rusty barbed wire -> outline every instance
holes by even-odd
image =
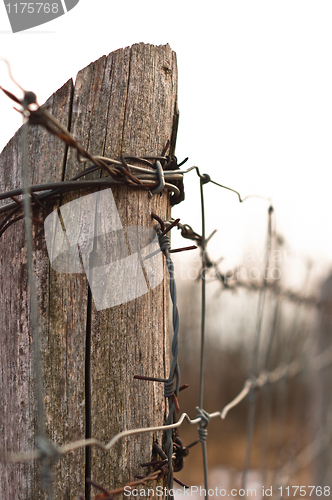
[[[29,295],[30,309],[30,329],[32,340],[37,406],[37,446],[40,452],[41,476],[41,480],[42,486],[47,493],[49,500],[53,500],[54,496],[53,489],[53,480],[52,467],[54,454],[51,445],[46,438],[45,413],[44,409],[43,386],[42,369],[40,351],[41,347],[38,329],[38,317],[37,294],[35,270],[33,264],[33,246],[31,222],[30,216],[31,210],[31,198],[29,194],[28,163],[28,123],[24,112],[29,106],[28,102],[22,102],[23,110],[23,135],[22,168],[23,190],[23,214],[25,222],[24,226],[25,230],[25,238],[27,250],[27,287]]]
[[[149,432],[166,431],[166,454],[162,449],[156,450],[160,457],[141,466],[153,467],[153,471],[117,489],[107,490],[90,479],[90,484],[102,491],[93,500],[114,499],[124,492],[126,487],[143,485],[167,476],[168,492],[173,488],[173,469],[176,473],[178,461],[184,458],[176,449],[177,437],[173,442],[173,431],[181,426],[184,421],[198,426],[199,439],[202,443],[205,489],[208,498],[208,476],[206,446],[207,426],[211,418],[225,419],[229,412],[257,390],[285,379],[291,379],[304,369],[319,370],[332,364],[332,346],[310,359],[301,358],[278,366],[273,370],[263,370],[256,374],[258,367],[258,353],[265,294],[266,290],[272,290],[278,299],[284,298],[292,302],[324,308],[324,304],[315,297],[304,296],[283,288],[276,282],[270,282],[265,276],[262,283],[249,282],[234,277],[234,272],[221,273],[218,267],[219,262],[212,261],[206,251],[206,247],[214,232],[209,237],[205,238],[205,223],[203,185],[209,182],[217,186],[235,193],[241,203],[250,198],[270,199],[255,194],[242,198],[239,192],[214,181],[208,174],[201,174],[196,166],[183,170],[178,169],[187,159],[178,164],[176,157],[167,156],[168,142],[160,156],[125,156],[115,159],[91,155],[45,107],[38,105],[36,95],[23,89],[13,78],[8,64],[9,73],[12,79],[24,93],[23,99],[0,87],[7,96],[23,109],[16,109],[22,114],[26,123],[23,133],[27,138],[27,124],[33,126],[40,125],[67,145],[76,150],[77,161],[81,163],[92,163],[88,167],[70,180],[30,186],[25,182],[23,187],[0,194],[0,200],[13,200],[0,208],[0,215],[4,216],[0,224],[0,237],[13,223],[25,218],[27,234],[31,234],[31,223],[44,224],[31,213],[36,208],[46,208],[49,201],[53,202],[63,193],[77,189],[106,187],[112,185],[127,185],[133,188],[146,189],[151,197],[166,189],[173,194],[170,199],[172,205],[184,200],[183,175],[195,170],[200,180],[202,223],[202,235],[198,234],[188,225],[173,220],[166,224],[153,213],[153,217],[159,222],[156,230],[159,237],[160,247],[165,256],[170,278],[170,290],[173,306],[173,323],[172,362],[168,379],[158,379],[165,384],[164,396],[168,399],[169,410],[165,425],[152,427],[127,430],[117,433],[106,445],[95,438],[84,439],[60,446],[46,440],[42,424],[38,432],[37,449],[24,453],[2,453],[2,461],[21,462],[38,459],[44,464],[44,480],[51,484],[51,467],[62,455],[80,448],[96,446],[108,452],[122,437]],[[239,394],[220,411],[208,413],[203,408],[205,318],[206,299],[205,295],[206,277],[210,270],[214,270],[214,278],[222,284],[223,289],[234,291],[240,287],[261,293],[257,314],[255,343],[250,374]],[[173,263],[170,257],[171,250],[167,233],[175,225],[181,230],[182,236],[192,240],[200,247],[202,256],[202,270],[201,274],[202,294],[199,405],[197,407],[198,416],[192,419],[184,412],[176,422],[176,414],[179,410],[178,397],[180,389],[180,372],[178,360],[178,335],[179,323]],[[321,449],[326,433],[307,446],[296,462],[302,464]],[[247,459],[244,467],[243,486],[249,463],[254,417],[254,411],[249,417],[250,423],[247,438]],[[91,180],[80,180],[87,175],[97,171],[104,172],[109,176]],[[271,219],[272,207],[269,207],[268,247],[272,246]],[[37,408],[41,423],[44,418],[42,408]],[[36,367],[37,382],[41,384],[40,370]],[[155,377],[135,376],[147,380],[159,380]],[[34,346],[38,351],[38,342],[34,340]],[[53,494],[48,485],[50,500]],[[24,152],[24,162],[28,158]],[[32,257],[28,250],[28,260]],[[38,406],[41,398],[39,393]]]
[[[134,481],[129,482],[125,485],[115,489],[109,490],[93,481],[89,477],[85,481],[103,493],[94,496],[94,500],[113,500],[123,493],[130,494],[133,488],[141,485],[145,485],[150,482],[157,481],[168,475],[168,457],[160,447],[154,442],[152,450],[152,461],[141,464],[141,467],[146,467],[153,468],[153,471],[144,476],[140,475],[136,475]],[[175,473],[183,469],[183,459],[189,454],[189,449],[198,443],[198,441],[192,443],[188,446],[183,446],[182,441],[177,437],[173,444],[173,465]],[[181,486],[188,489],[189,487],[181,481],[174,477],[174,480]],[[84,500],[83,496],[79,496],[80,500]]]
[[[166,420],[166,425],[173,423],[175,418],[175,412],[179,410],[178,403],[178,396],[180,388],[180,371],[178,359],[178,343],[179,321],[179,314],[177,304],[177,297],[174,273],[174,265],[170,256],[170,241],[167,234],[179,221],[179,219],[175,221],[166,228],[162,219],[157,215],[152,212],[151,217],[159,223],[155,229],[159,239],[160,250],[164,253],[170,280],[169,282],[171,299],[173,306],[172,315],[173,329],[172,352],[173,357],[170,369],[168,380],[159,380],[164,382],[164,395],[169,404],[169,411]],[[168,490],[171,491],[173,486],[173,469],[172,465],[173,449],[172,432],[169,428],[166,432],[166,442],[168,466],[167,475]],[[150,377],[142,377],[146,380]]]
[[[91,155],[70,133],[44,106],[39,106],[35,92],[24,90],[13,78],[8,61],[4,60],[8,67],[10,78],[24,93],[24,98],[20,100],[17,96],[0,86],[1,90],[12,100],[21,107],[21,109],[13,108],[23,115],[24,119],[32,126],[42,126],[52,135],[56,136],[69,147],[76,150],[77,161],[81,163],[89,161],[93,164],[68,181],[53,182],[40,185],[29,186],[29,193],[32,198],[30,206],[40,205],[46,201],[58,197],[65,192],[80,189],[106,187],[111,185],[124,184],[134,188],[147,189],[151,195],[157,194],[166,189],[173,193],[170,199],[171,206],[184,200],[183,175],[195,169],[197,174],[203,178],[205,183],[210,182],[224,189],[230,190],[238,195],[240,203],[251,197],[265,198],[258,195],[252,195],[242,198],[236,190],[222,185],[212,180],[208,174],[201,176],[198,167],[194,166],[182,171],[178,170],[189,158],[185,158],[179,165],[175,156],[165,156],[170,144],[168,139],[161,156],[122,156],[116,159]],[[19,209],[21,201],[16,198],[13,204],[7,204],[0,208],[0,215],[10,211],[9,216],[0,224],[0,236],[14,223],[24,217],[21,216],[10,219]],[[98,170],[107,172],[108,177],[99,179],[80,181],[79,179]],[[23,194],[23,189],[19,188],[0,194],[0,200],[11,198],[12,199]],[[127,163],[127,161],[136,161],[150,168],[145,168]],[[41,191],[43,193],[39,195],[35,194]]]
[[[103,492],[94,496],[94,500],[112,500],[116,498],[124,492],[129,488],[130,490],[134,487],[140,486],[141,485],[145,485],[153,481],[158,481],[160,477],[160,471],[154,471],[146,476],[136,480],[128,483],[122,487],[117,488],[112,490],[108,490],[100,485],[91,480],[87,480],[88,484],[89,483],[97,489]],[[83,497],[80,497],[81,500],[84,500]]]
[[[253,388],[262,388],[266,383],[274,384],[284,378],[293,378],[304,369],[318,371],[332,364],[332,345],[319,354],[308,359],[299,358],[294,360],[287,365],[280,365],[270,372],[264,370],[255,378],[246,379],[243,388],[237,396],[221,410],[212,413],[208,413],[209,419],[218,418],[224,420],[230,411],[242,402]],[[178,421],[172,424],[127,430],[122,431],[113,436],[111,440],[105,444],[94,438],[84,439],[60,446],[53,443],[54,449],[58,455],[66,454],[77,449],[89,446],[95,446],[108,452],[121,438],[135,434],[139,434],[147,432],[153,432],[171,429],[175,429],[181,426],[184,421],[192,425],[200,424],[203,416],[200,415],[193,419],[186,413],[182,413]],[[41,455],[39,449],[22,453],[6,453],[2,451],[1,455],[6,462],[22,462],[39,459]]]
[[[282,299],[299,304],[304,304],[309,306],[313,306],[321,310],[328,308],[329,304],[326,304],[315,295],[304,295],[279,285],[278,280],[269,281],[267,278],[264,283],[251,280],[244,280],[239,278],[239,267],[222,273],[219,268],[220,259],[216,261],[212,260],[205,249],[205,272],[214,271],[214,276],[210,277],[208,282],[219,281],[223,290],[234,292],[238,289],[242,288],[254,292],[259,292],[263,287],[268,290],[274,293]],[[177,227],[180,231],[183,238],[193,240],[198,247],[202,248],[202,236],[194,231],[192,227],[188,224],[177,223]],[[217,230],[214,230],[206,241],[210,240]]]

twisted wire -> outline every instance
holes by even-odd
[[[41,467],[41,480],[43,488],[47,491],[49,500],[53,500],[52,476],[51,463],[50,459],[52,455],[51,451],[52,447],[47,445],[46,437],[45,416],[43,398],[43,384],[38,326],[37,294],[35,273],[33,265],[33,252],[32,231],[30,215],[31,207],[29,193],[29,186],[28,172],[29,164],[27,138],[28,130],[28,124],[26,121],[23,126],[22,143],[22,174],[24,187],[23,190],[23,204],[25,223],[25,236],[27,252],[27,263],[28,287],[30,298],[30,329],[32,338],[34,367],[37,404],[37,423],[38,427],[37,434],[37,446],[41,453],[40,457]]]
[[[173,328],[172,353],[172,361],[167,382],[164,385],[164,391],[165,395],[168,399],[169,411],[166,420],[166,425],[169,425],[174,422],[175,414],[175,404],[174,400],[171,396],[175,394],[177,398],[179,393],[180,381],[180,370],[178,360],[178,342],[179,320],[179,314],[177,304],[177,297],[174,272],[174,265],[169,252],[171,247],[169,238],[167,234],[163,234],[160,223],[156,228],[159,240],[160,247],[166,258],[166,263],[169,275],[169,281],[170,293],[172,304],[172,320]],[[169,493],[173,488],[173,470],[172,463],[173,449],[172,430],[168,429],[166,432],[166,449],[168,460],[168,469],[167,484]],[[172,498],[172,493],[168,495]]]
[[[186,170],[164,170],[168,158],[163,155],[152,157],[124,157],[116,160],[99,156],[94,157],[77,143],[67,130],[44,109],[40,108],[32,112],[29,108],[32,93],[26,93],[24,100],[20,102],[24,108],[24,115],[31,125],[41,124],[52,134],[56,135],[68,145],[76,149],[78,162],[91,161],[92,165],[69,181],[33,186],[29,186],[26,177],[27,168],[26,125],[23,129],[23,146],[24,187],[0,194],[0,200],[11,198],[15,201],[0,208],[0,214],[6,214],[0,225],[0,236],[10,225],[24,217],[26,230],[28,270],[31,305],[31,330],[33,338],[34,356],[37,390],[38,422],[37,448],[31,453],[3,455],[5,460],[20,461],[40,459],[42,467],[42,481],[50,500],[53,498],[51,465],[59,459],[60,455],[82,447],[97,446],[108,451],[120,438],[134,434],[164,430],[166,434],[166,445],[168,465],[168,475],[167,480],[169,493],[173,485],[173,450],[172,431],[180,426],[185,421],[191,424],[199,424],[198,431],[199,439],[202,443],[206,497],[208,496],[208,479],[206,449],[207,429],[210,419],[217,417],[224,419],[230,410],[248,396],[253,411],[249,412],[247,442],[247,457],[250,461],[250,451],[255,413],[255,395],[257,390],[280,380],[293,377],[309,366],[313,370],[320,370],[332,363],[332,346],[311,359],[299,359],[280,365],[272,371],[264,370],[257,374],[259,346],[265,295],[266,290],[271,286],[264,277],[263,284],[246,283],[238,280],[232,286],[228,285],[228,278],[220,273],[215,262],[210,261],[206,251],[205,224],[203,185],[208,182],[236,193],[240,202],[252,197],[267,199],[258,195],[253,195],[242,198],[239,192],[214,181],[207,174],[201,175],[197,167],[192,167]],[[52,199],[69,190],[107,186],[111,184],[127,184],[134,188],[147,189],[154,195],[166,188],[178,197],[182,195],[179,187],[171,182],[183,182],[183,175],[195,169],[200,179],[202,215],[202,236],[198,235],[186,227],[187,237],[194,239],[202,248],[202,303],[201,326],[200,378],[198,417],[192,420],[184,412],[176,423],[174,395],[178,397],[180,381],[180,372],[178,360],[178,338],[179,320],[173,263],[170,257],[170,245],[168,236],[164,234],[160,226],[156,228],[159,239],[160,247],[165,256],[168,270],[172,305],[173,338],[172,343],[172,361],[168,378],[164,383],[164,395],[168,400],[168,415],[164,426],[129,430],[117,434],[106,445],[92,438],[72,443],[59,447],[45,439],[45,430],[38,340],[34,277],[31,270],[32,252],[31,227],[31,210],[33,204],[45,207],[44,201]],[[218,279],[223,282],[225,288],[243,287],[260,291],[257,315],[255,340],[250,373],[241,392],[227,405],[221,410],[210,414],[203,409],[205,313],[206,300],[205,296],[206,270],[210,267],[214,268]],[[306,463],[324,448],[324,437],[331,441],[331,432],[328,428],[329,432],[319,434],[314,442],[309,445],[298,459],[298,463]],[[274,286],[275,293],[300,303],[317,303],[315,298],[302,297],[288,291],[283,291]],[[86,181],[79,180],[83,176],[99,169],[107,171],[110,176],[98,180]],[[268,267],[269,252],[271,241],[271,219],[269,219],[268,247],[266,268]],[[150,167],[145,168],[127,164],[126,160],[132,159]],[[244,487],[249,464],[248,460],[244,467],[243,482]],[[25,215],[14,216],[23,207]],[[150,475],[140,484],[145,484],[147,478],[155,479],[155,475]],[[23,200],[13,198],[23,195]],[[9,97],[13,98],[12,94],[4,91]],[[149,160],[155,160],[154,166]]]
[[[305,368],[314,371],[318,371],[332,365],[332,345],[319,354],[310,358],[305,360],[301,358],[293,360],[289,365],[281,365],[269,372],[264,370],[259,374],[257,378],[246,380],[243,388],[237,396],[221,410],[212,413],[204,412],[210,420],[217,417],[224,421],[230,410],[239,405],[246,397],[251,389],[255,387],[260,388],[268,383],[273,384],[284,378],[293,378]],[[59,446],[54,443],[52,445],[58,454],[65,454],[80,448],[88,446],[96,446],[108,452],[121,438],[136,434],[175,429],[181,426],[184,421],[192,425],[195,425],[206,421],[202,414],[192,420],[187,413],[182,413],[180,417],[176,423],[158,426],[126,430],[116,434],[106,445],[94,438],[85,439]],[[16,462],[34,460],[40,458],[41,452],[38,448],[32,451],[21,453],[6,453],[1,450],[0,456],[3,461],[10,462]]]
[[[206,312],[206,250],[205,227],[205,217],[204,194],[203,185],[211,180],[209,176],[206,174],[201,175],[197,169],[197,175],[199,175],[200,183],[201,222],[202,234],[200,245],[201,247],[202,270],[201,275],[201,337],[200,360],[200,374],[199,397],[199,404],[198,411],[201,417],[201,419],[198,430],[199,439],[202,445],[203,464],[204,474],[205,499],[209,498],[208,477],[207,450],[206,444],[207,432],[207,426],[209,422],[209,419],[203,409],[204,372],[204,358],[205,336]]]
[[[252,355],[249,379],[253,379],[255,377],[258,367],[258,359],[261,340],[261,336],[262,322],[265,303],[267,276],[269,267],[271,247],[272,233],[272,223],[271,219],[273,211],[273,207],[271,205],[268,210],[268,225],[266,247],[266,258],[263,276],[262,288],[260,289],[256,321],[256,327],[254,341],[254,347]],[[248,411],[247,425],[246,448],[243,470],[242,483],[242,489],[246,489],[246,483],[250,465],[255,418],[256,406],[256,388],[252,386],[248,396],[248,402],[249,406]]]
[[[208,434],[207,427],[210,421],[210,415],[204,410],[198,407],[196,407],[196,409],[199,415],[200,419],[200,425],[198,429],[199,440],[203,443],[206,441]]]

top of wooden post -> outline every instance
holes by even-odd
[[[168,336],[168,286],[166,278],[154,289],[132,301],[97,312],[84,274],[59,273],[50,266],[42,225],[34,225],[34,261],[36,277],[47,437],[57,444],[64,444],[91,436],[106,442],[116,433],[125,429],[163,425],[166,408],[162,384],[145,383],[132,379],[137,373],[167,378],[169,363]],[[47,101],[48,109],[90,154],[115,158],[121,155],[160,155],[169,139],[171,143],[170,154],[174,154],[178,116],[176,55],[168,45],[157,47],[140,43],[111,53],[92,63],[78,73],[75,84],[70,80]],[[9,227],[0,240],[0,313],[6,341],[0,344],[0,357],[2,368],[0,418],[2,432],[1,439],[7,452],[19,452],[36,448],[36,411],[29,313],[30,309],[26,275],[26,256],[23,222],[18,221]],[[77,498],[80,494],[90,498],[89,488],[84,492],[85,476],[90,477],[108,489],[125,484],[142,471],[139,464],[150,459],[153,439],[162,444],[162,433],[146,433],[120,441],[108,454],[94,448],[87,451],[83,448],[63,456],[55,468],[55,498]],[[75,152],[38,125],[29,130],[29,152],[30,184],[38,184],[71,179],[85,168],[78,160]],[[150,197],[148,191],[121,186],[112,189],[123,227],[132,225],[155,227],[150,212],[156,213],[164,220],[170,216],[168,191]],[[40,485],[38,462],[29,462],[23,467],[19,464],[0,464],[0,490],[4,500],[14,498],[44,498]],[[0,157],[0,190],[5,191],[22,186],[22,161],[21,130],[19,130],[4,149]],[[35,217],[41,220],[55,207],[50,206],[47,211],[39,207]],[[72,195],[64,195],[61,204],[70,201]]]

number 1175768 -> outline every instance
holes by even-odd
[[[279,487],[281,496],[295,497],[296,495],[305,497],[306,496],[310,497],[313,496],[330,496],[330,486],[291,486],[283,487]]]
[[[34,13],[38,13],[36,14],[43,13],[47,14],[50,13],[58,13],[59,8],[58,3],[47,3],[41,2],[37,3],[31,2],[27,3],[23,2],[21,3],[9,4],[11,3],[5,4],[9,14],[13,13],[18,14],[29,13],[33,14]]]

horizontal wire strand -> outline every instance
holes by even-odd
[[[230,410],[242,402],[253,387],[261,388],[267,383],[275,383],[284,378],[291,378],[295,376],[304,369],[320,370],[332,364],[332,346],[321,353],[306,361],[296,360],[292,361],[289,365],[281,365],[270,372],[262,371],[255,380],[251,379],[246,380],[243,388],[237,396],[220,411],[216,411],[212,413],[207,413],[210,419],[218,417],[223,420],[225,419]],[[106,445],[94,438],[80,440],[56,448],[58,453],[64,454],[82,447],[91,446],[95,446],[108,451],[122,438],[130,435],[173,429],[181,426],[184,421],[192,425],[199,424],[202,420],[201,416],[191,419],[187,413],[182,413],[179,419],[176,423],[168,425],[134,429],[122,431],[114,436]],[[27,461],[39,458],[39,453],[37,449],[33,451],[24,453],[13,453],[7,454],[3,452],[2,455],[7,462]]]

